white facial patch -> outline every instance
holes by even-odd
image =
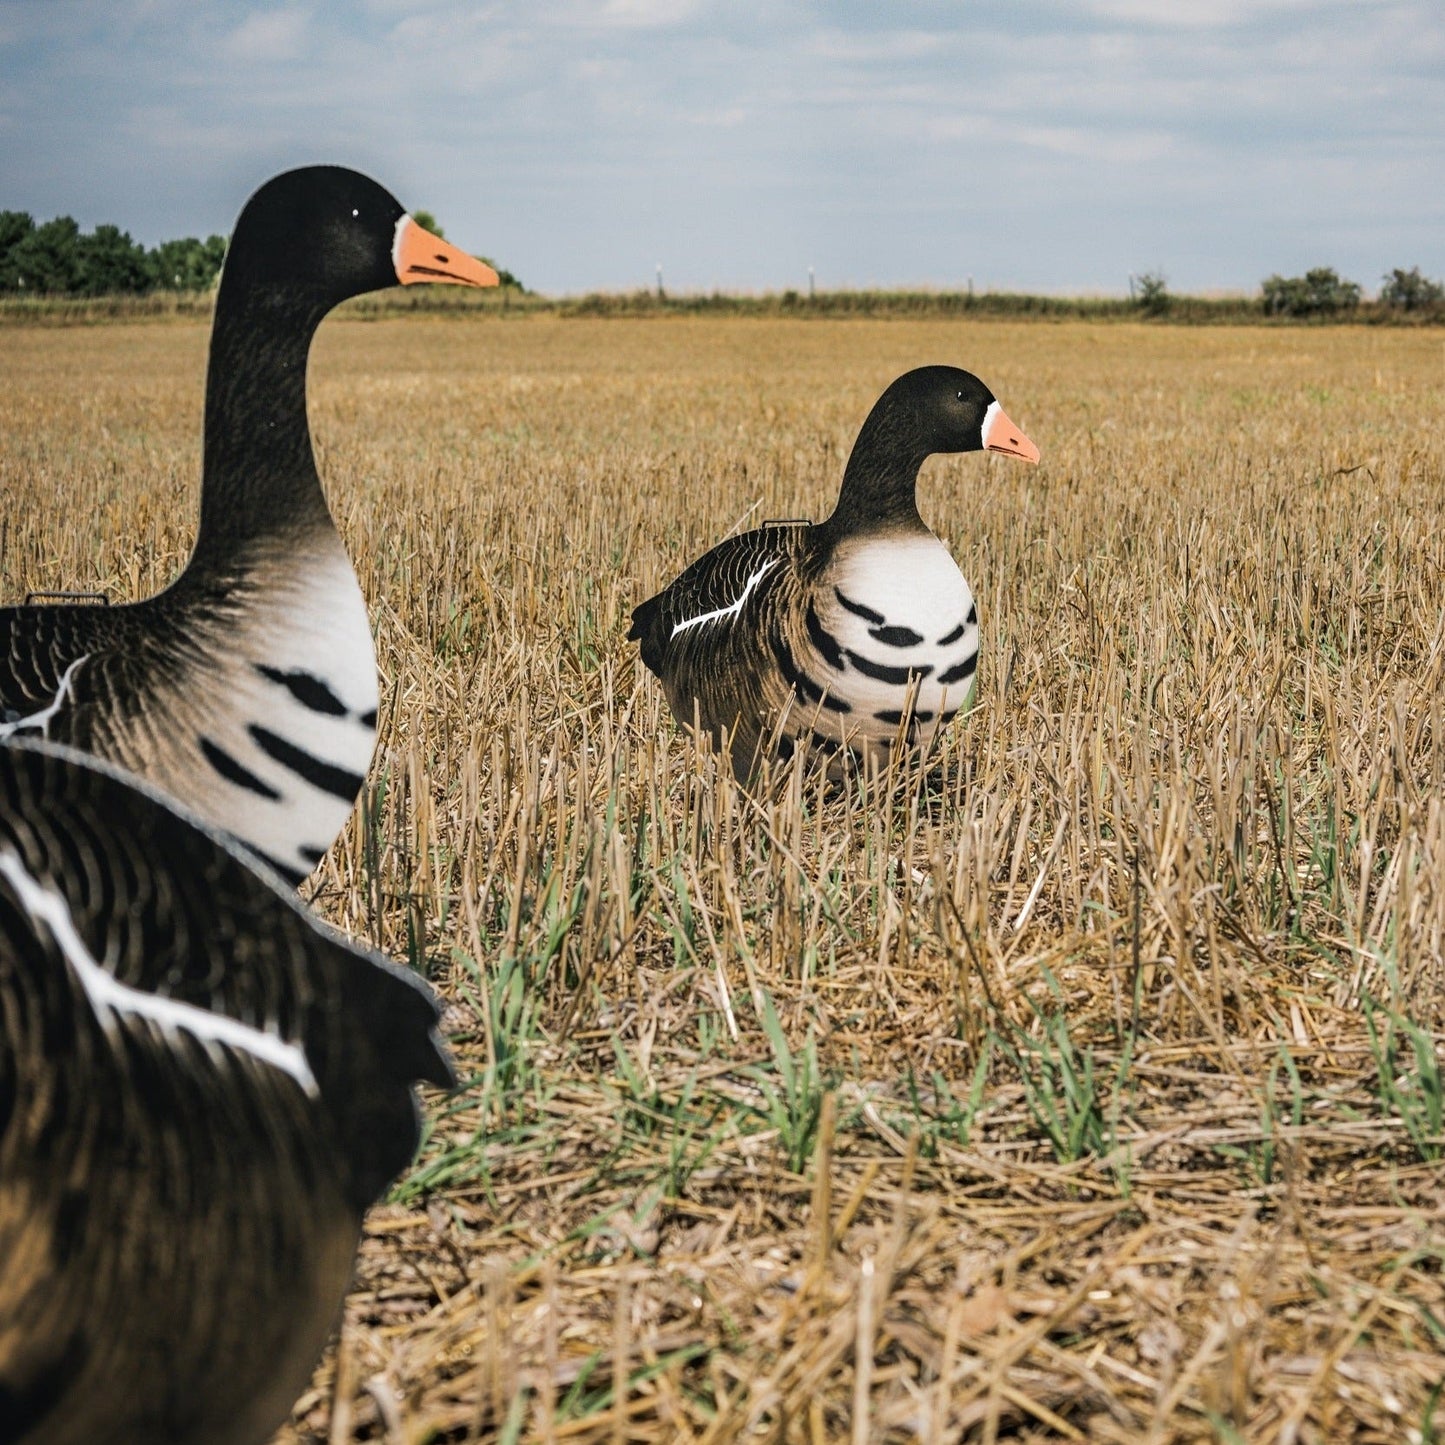
[[[292,1077],[309,1097],[319,1097],[319,1087],[301,1046],[231,1018],[192,1005],[141,991],[120,983],[94,959],[77,932],[68,904],[58,893],[32,876],[12,849],[0,850],[0,871],[34,921],[45,926],[70,965],[108,1038],[116,1042],[115,1016],[125,1014],[150,1020],[165,1036],[184,1031],[205,1045],[222,1045],[240,1050]]]
[[[673,638],[688,629],[712,621],[734,616],[740,612],[750,594],[768,571],[776,565],[780,559],[774,558],[762,564],[748,579],[739,597],[731,604],[683,621],[676,624],[671,634]]]
[[[401,276],[401,261],[404,235],[408,227],[415,224],[409,214],[403,213],[396,223],[391,254],[396,275]]]
[[[985,413],[981,427],[981,442],[983,447],[986,451],[989,447],[991,433],[1003,411],[1000,404],[996,399],[990,403]]]

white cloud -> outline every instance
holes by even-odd
[[[638,29],[674,27],[684,24],[698,13],[701,8],[697,0],[605,0],[596,11],[596,20],[602,25]]]
[[[1063,156],[1076,157],[1109,166],[1135,166],[1161,159],[1172,150],[1172,138],[1165,133],[1144,131],[1113,133],[1077,127],[1058,126],[1020,127],[1013,134],[1021,144]]]
[[[734,105],[715,109],[704,109],[692,112],[687,119],[694,125],[732,129],[743,125],[753,118],[754,113],[748,106]]]
[[[231,61],[271,63],[296,61],[305,53],[309,18],[305,12],[297,10],[276,10],[251,14],[227,35],[223,43],[223,52]]]
[[[935,54],[950,44],[952,37],[945,33],[918,29],[856,34],[832,27],[817,31],[807,39],[806,48],[813,54],[828,60],[861,62],[873,67],[887,61],[914,60]]]
[[[1390,0],[1088,0],[1086,8],[1089,13],[1111,20],[1170,29],[1225,29],[1270,18],[1320,10],[1330,3],[1352,5],[1362,9],[1372,4],[1388,4]]]

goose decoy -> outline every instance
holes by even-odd
[[[7,1445],[257,1445],[271,1436],[301,1392],[339,1312],[365,1211],[416,1152],[420,1125],[413,1082],[454,1083],[431,989],[408,972],[332,933],[233,841],[183,814],[162,794],[94,758],[47,743],[0,745],[0,1280],[0,1441]]]
[[[230,242],[215,308],[205,399],[203,470],[198,537],[186,568],[164,593],[124,606],[37,605],[0,609],[0,736],[34,734],[101,756],[148,780],[244,843],[293,884],[310,873],[342,829],[364,780],[377,736],[378,683],[371,627],[360,588],[320,487],[307,420],[305,377],[310,342],[324,316],[344,299],[399,283],[430,282],[495,285],[497,272],[419,227],[388,192],[365,176],[337,167],[313,167],[284,173],[263,185],[243,207]]]
[[[779,755],[826,754],[835,770],[845,752],[882,759],[895,744],[922,747],[971,700],[978,653],[978,618],[973,596],[951,555],[917,512],[916,480],[924,459],[935,453],[987,450],[1038,462],[1039,452],[978,378],[959,368],[932,366],[909,371],[886,389],[865,421],[849,457],[835,511],[822,524],[773,524],[726,540],[688,567],[669,587],[634,610],[629,638],[640,642],[642,661],[661,681],[676,719],[686,727],[695,720],[720,743],[728,740],[735,772],[745,779],[773,738]]]

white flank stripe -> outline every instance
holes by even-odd
[[[33,919],[47,927],[74,971],[107,1034],[113,1036],[113,1014],[127,1014],[150,1019],[164,1032],[185,1031],[206,1044],[228,1045],[248,1053],[292,1077],[311,1098],[319,1097],[319,1087],[301,1046],[291,1044],[263,1030],[189,1004],[139,991],[117,981],[93,958],[75,928],[68,904],[59,894],[30,875],[13,849],[0,850],[0,874],[6,878]]]
[[[769,570],[777,564],[780,559],[774,558],[766,562],[749,577],[740,596],[731,604],[683,621],[676,624],[670,636],[674,638],[680,633],[690,628],[721,618],[735,616],[740,612],[751,592]]]
[[[78,658],[67,667],[51,703],[36,713],[9,723],[0,724],[0,741],[21,730],[39,729],[42,737],[48,737],[48,722],[63,706],[70,688],[73,676],[78,668],[88,659],[89,653]]]

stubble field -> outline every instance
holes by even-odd
[[[445,996],[464,1086],[426,1101],[434,1127],[414,1170],[370,1219],[342,1329],[282,1441],[777,1440],[1430,1441],[1445,1364],[1445,1103],[1445,345],[1436,331],[928,322],[536,318],[331,320],[312,356],[312,417],[326,491],[374,610],[384,719],[367,799],[310,890],[327,918],[421,968]],[[787,768],[748,791],[679,732],[625,637],[629,609],[730,529],[829,509],[854,432],[879,391],[904,368],[938,360],[975,369],[1044,452],[1039,469],[978,455],[928,463],[919,506],[975,586],[984,636],[977,705],[924,767],[837,787]],[[119,600],[158,589],[183,563],[194,529],[206,327],[180,322],[0,332],[0,598],[46,588],[102,588]]]

